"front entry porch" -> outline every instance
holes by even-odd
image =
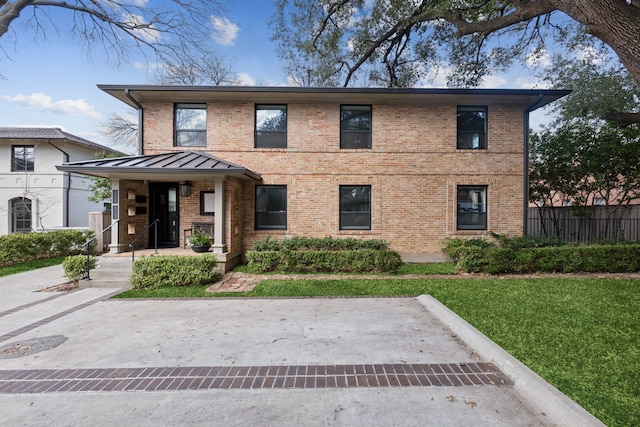
[[[240,261],[243,249],[242,234],[237,231],[244,227],[239,202],[248,182],[262,181],[260,175],[241,166],[222,160],[204,152],[184,151],[173,151],[166,153],[75,162],[56,167],[61,171],[78,173],[110,179],[112,184],[112,218],[110,254],[115,255],[157,247],[166,250],[175,250],[182,254],[193,254],[186,241],[197,224],[209,224],[209,235],[212,241],[212,251],[218,259],[222,272],[228,271]]]

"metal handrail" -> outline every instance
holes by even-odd
[[[132,250],[132,264],[135,259],[135,242],[140,238],[144,235],[142,234],[154,225],[154,244],[155,254],[158,254],[157,229],[157,224],[159,221],[159,219],[155,219],[154,221],[141,232],[140,232],[138,236],[133,239],[129,246]]]
[[[86,266],[87,276],[86,280],[91,280],[90,277],[90,271],[89,264],[90,266],[89,248],[89,244],[95,240],[105,232],[110,229],[116,224],[120,221],[117,219],[108,226],[98,233],[93,237],[92,238],[87,240],[83,245],[84,248],[85,246],[86,256]]]

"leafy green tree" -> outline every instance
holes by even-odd
[[[640,8],[635,0],[493,0],[489,1],[425,0],[278,0],[270,23],[280,58],[285,61],[287,72],[301,85],[334,86],[368,85],[397,87],[414,85],[418,80],[433,77],[438,68],[446,67],[452,69],[447,81],[451,87],[477,86],[487,74],[505,69],[516,59],[539,55],[552,45],[570,48],[600,47],[604,45],[614,51],[636,85],[640,85]]]
[[[636,127],[621,128],[610,123],[599,126],[582,123],[566,124],[554,130],[535,134],[531,137],[530,170],[530,200],[541,208],[550,207],[560,200],[568,199],[576,213],[584,216],[588,213],[584,208],[596,198],[601,199],[605,207],[607,219],[615,217],[622,207],[640,199],[640,165],[637,160],[640,149],[640,133]],[[556,215],[554,211],[542,209],[541,215]]]
[[[555,124],[565,124],[579,121],[597,123],[608,121],[614,122],[623,127],[629,126],[640,121],[640,88],[633,80],[625,68],[614,58],[605,51],[594,52],[579,59],[567,59],[558,55],[553,58],[552,65],[544,70],[541,78],[554,88],[571,89],[571,94],[553,103],[552,107],[558,118]]]
[[[90,179],[89,189],[92,195],[88,196],[88,200],[95,203],[99,203],[105,200],[110,200],[111,198],[112,187],[111,180],[107,178],[95,177],[91,176]],[[112,153],[108,153],[104,151],[99,151],[94,155],[94,159],[114,158],[118,156]]]

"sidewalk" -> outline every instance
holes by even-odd
[[[436,301],[426,296],[415,298],[198,299],[188,300],[108,300],[113,289],[87,289],[58,293],[34,291],[50,285],[56,274],[61,281],[61,270],[51,268],[0,279],[0,286],[10,298],[0,301],[0,323],[4,339],[0,343],[0,404],[3,408],[3,422],[9,425],[142,425],[218,425],[459,426],[495,426],[602,425],[546,383],[522,369],[517,362]],[[16,353],[16,349],[31,346],[34,352]]]

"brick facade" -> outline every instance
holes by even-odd
[[[523,230],[523,160],[524,152],[522,107],[491,105],[488,109],[488,142],[486,150],[456,150],[456,105],[372,105],[372,149],[340,150],[340,103],[288,103],[288,136],[286,149],[254,149],[254,103],[208,103],[207,108],[207,147],[199,149],[227,161],[240,164],[262,175],[263,184],[287,185],[287,230],[257,231],[254,226],[255,183],[228,180],[226,184],[226,222],[225,239],[230,251],[241,251],[250,248],[254,241],[268,237],[283,238],[290,236],[329,236],[385,239],[399,252],[439,254],[444,237],[488,235],[490,231],[520,236]],[[338,189],[340,185],[370,185],[372,194],[371,231],[339,231],[339,200]],[[481,231],[456,231],[456,185],[484,185],[488,187],[488,228]],[[173,147],[173,103],[162,102],[145,105],[144,145],[145,155],[185,148]],[[196,196],[181,204],[183,224],[200,219]],[[193,191],[197,193],[208,185],[195,182]]]
[[[176,186],[189,181],[192,195],[177,198],[179,236],[174,244],[185,245],[183,231],[196,222],[214,222],[214,251],[228,268],[256,241],[269,237],[282,239],[293,236],[323,237],[327,236],[385,240],[407,258],[441,256],[442,241],[448,237],[485,237],[493,233],[522,235],[525,216],[525,156],[528,113],[566,95],[567,91],[541,90],[359,89],[239,87],[113,86],[99,87],[132,107],[142,108],[142,152],[131,158],[132,167],[114,162],[115,171],[96,162],[76,166],[93,169],[111,178],[120,178],[122,222],[119,227],[121,246],[127,246],[129,226],[138,234],[151,220],[149,201],[126,199],[129,191],[148,195],[151,187],[163,182]],[[287,148],[255,148],[256,104],[287,105]],[[206,147],[174,147],[174,109],[177,104],[206,104]],[[340,149],[341,105],[366,105],[371,107],[371,149]],[[286,186],[286,229],[256,229],[256,189],[258,185]],[[370,203],[370,229],[340,230],[340,186],[363,186]],[[472,106],[486,116],[486,149],[457,149],[459,106]],[[215,216],[200,213],[200,193],[215,191]],[[283,226],[283,214],[271,207],[269,225]],[[261,194],[273,194],[279,201],[282,189],[260,188]],[[183,165],[181,159],[188,157],[212,166]],[[479,217],[482,225],[473,230],[459,230],[468,225],[477,226]],[[132,204],[139,209],[131,216],[127,210]],[[164,157],[171,157],[172,165],[162,164]],[[123,179],[133,175],[141,177],[138,181]]]

